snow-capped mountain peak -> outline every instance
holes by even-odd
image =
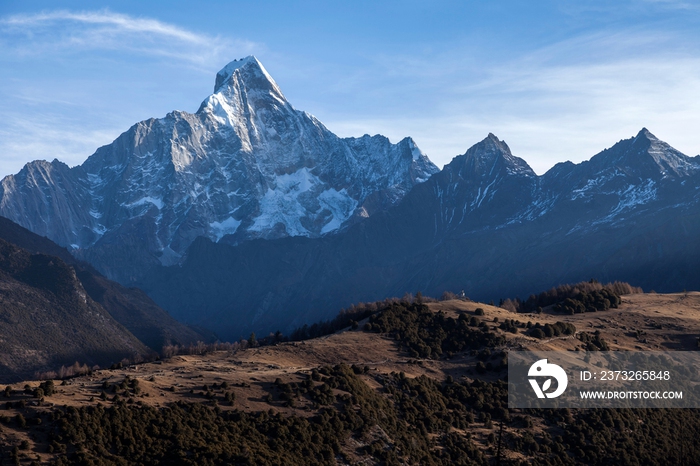
[[[361,218],[396,205],[411,188],[439,171],[414,143],[406,139],[394,145],[384,136],[340,139],[314,117],[291,106],[272,77],[254,56],[230,62],[216,74],[215,92],[205,99],[195,114],[175,111],[162,118],[139,122],[109,145],[99,148],[82,166],[57,170],[55,176],[42,175],[42,183],[36,183],[33,176],[19,176],[3,182],[0,193],[0,213],[62,245],[71,246],[111,277],[130,282],[134,273],[158,263],[175,264],[197,236],[236,243],[250,239],[301,236],[315,237],[339,231]],[[123,250],[131,248],[132,258],[123,257]],[[24,170],[28,174],[49,172],[38,170]]]
[[[226,94],[234,93],[238,90],[243,89],[256,91],[256,95],[263,95],[267,93],[279,100],[287,102],[277,84],[257,58],[253,56],[249,56],[241,59],[232,61],[219,71],[216,76],[214,91],[215,94],[219,93]]]
[[[231,62],[216,74],[215,92],[202,102],[197,114],[206,114],[214,116],[220,123],[233,127],[241,140],[245,148],[252,150],[252,145],[259,144],[269,136],[275,137],[280,129],[279,125],[271,124],[271,115],[285,114],[282,119],[289,117],[296,118],[303,117],[288,102],[277,84],[254,55]]]
[[[215,81],[214,92],[218,92],[221,87],[231,79],[235,71],[239,70],[244,67],[249,66],[262,70],[269,80],[273,80],[271,78],[257,58],[251,55],[240,59],[234,60],[225,66],[217,73]]]
[[[465,175],[471,176],[478,175],[482,177],[491,179],[497,176],[508,175],[513,175],[536,176],[533,170],[529,166],[526,161],[513,155],[508,145],[490,132],[485,139],[471,147],[464,155],[454,159],[463,164],[462,171]]]
[[[608,172],[613,171],[639,177],[643,179],[659,179],[669,177],[685,177],[697,171],[699,167],[695,161],[656,137],[647,128],[642,128],[634,138],[622,140],[610,148],[593,157],[590,162],[592,169],[598,172]]]

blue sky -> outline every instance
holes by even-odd
[[[194,112],[213,88],[215,73],[229,61],[253,54],[260,59],[293,105],[318,117],[329,129],[342,136],[382,133],[395,142],[408,135],[440,167],[492,132],[505,141],[540,174],[561,160],[582,161],[645,127],[689,156],[700,154],[700,2],[668,0],[576,1],[313,1],[139,2],[1,1],[0,8],[0,176],[17,172],[28,160],[57,158],[72,166],[83,162],[97,147],[107,144],[139,120],[163,116],[174,109]]]

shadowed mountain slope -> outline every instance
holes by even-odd
[[[87,263],[76,260],[66,249],[59,246],[48,239],[35,234],[3,217],[0,217],[0,238],[17,246],[31,253],[59,258],[67,267],[72,269],[81,287],[88,296],[108,312],[110,316],[123,326],[143,343],[154,351],[159,351],[166,344],[185,344],[194,343],[200,340],[208,341],[214,338],[211,332],[204,330],[196,330],[178,322],[156,304],[141,290],[134,288],[127,288],[102,276]]]
[[[133,335],[115,320],[98,304],[89,297],[73,269],[58,257],[41,254],[32,254],[0,238],[0,317],[2,332],[0,340],[0,376],[4,381],[31,377],[35,371],[55,370],[61,365],[70,365],[77,362],[104,366],[128,358],[147,355],[150,351]]]
[[[427,295],[440,295],[444,290],[464,291],[471,297],[486,300],[518,295],[525,297],[536,290],[595,277],[607,281],[624,280],[658,292],[699,288],[700,238],[700,164],[697,158],[686,157],[643,129],[636,137],[622,141],[581,164],[562,163],[538,178],[523,160],[512,155],[507,145],[491,135],[448,164],[443,170],[412,189],[397,206],[357,224],[340,234],[317,239],[287,238],[271,241],[252,241],[233,248],[200,238],[191,245],[180,267],[163,267],[140,284],[155,300],[179,319],[218,329],[223,336],[236,338],[250,332],[287,331],[304,323],[331,317],[331,311],[361,301],[370,301],[420,290]]]

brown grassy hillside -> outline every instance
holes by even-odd
[[[356,330],[346,329],[325,337],[237,351],[175,356],[166,360],[113,370],[99,370],[89,376],[54,382],[56,393],[40,398],[35,395],[40,381],[8,385],[0,433],[5,458],[18,458],[22,464],[68,460],[107,458],[110,465],[129,454],[124,438],[107,440],[98,448],[62,420],[81,419],[85,422],[115,423],[109,416],[123,412],[147,414],[146,424],[163,427],[144,431],[150,442],[168,442],[162,429],[182,429],[174,425],[192,415],[231,429],[248,428],[262,435],[257,443],[236,444],[240,439],[222,434],[218,441],[232,446],[230,451],[202,447],[209,453],[200,455],[188,450],[175,464],[193,464],[194,458],[247,463],[240,459],[246,457],[254,464],[291,464],[304,458],[304,442],[319,442],[319,464],[486,464],[496,459],[498,435],[502,436],[501,464],[531,463],[546,464],[605,464],[606,459],[587,450],[586,445],[612,449],[608,453],[620,461],[631,442],[637,446],[635,461],[653,463],[654,455],[678,454],[683,435],[671,439],[663,429],[681,421],[688,431],[700,428],[700,423],[684,418],[690,411],[616,410],[521,412],[506,409],[502,370],[499,366],[503,353],[511,349],[570,350],[586,346],[576,335],[598,331],[611,350],[695,350],[700,332],[700,292],[676,294],[637,294],[623,296],[619,308],[606,311],[567,315],[556,314],[548,307],[541,313],[515,313],[496,307],[468,301],[454,300],[428,303],[429,314],[441,321],[479,319],[481,326],[463,328],[493,335],[498,344],[489,348],[489,357],[474,349],[427,358],[410,355],[410,339],[393,332],[380,333],[368,327],[380,325],[377,316],[358,323]],[[525,334],[527,323],[544,325],[559,322],[573,323],[577,334],[538,339]],[[619,430],[633,418],[659,428],[653,449],[641,432]],[[584,427],[597,421],[604,411],[612,424],[599,426],[612,440],[597,438]],[[311,437],[298,439],[294,447],[281,447],[297,431]],[[321,426],[336,422],[335,436],[325,438]],[[490,362],[489,371],[478,371],[479,362]],[[175,421],[157,417],[177,415]],[[165,446],[161,460],[169,458]],[[271,422],[275,433],[266,430]],[[498,432],[503,419],[503,433]]]

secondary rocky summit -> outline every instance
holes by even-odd
[[[643,128],[635,137],[621,141],[582,163],[563,162],[538,177],[525,161],[512,154],[507,144],[492,134],[456,158],[428,180],[415,186],[397,205],[338,234],[318,239],[286,238],[275,241],[255,241],[233,247],[200,239],[192,244],[182,265],[154,270],[148,280],[139,284],[153,299],[179,319],[216,330],[221,335],[233,338],[279,330],[285,333],[303,324],[332,318],[338,309],[363,301],[371,301],[418,291],[430,296],[464,290],[469,297],[487,301],[510,296],[526,297],[539,289],[596,278],[603,281],[623,280],[662,292],[700,287],[697,269],[700,262],[700,157],[687,157]]]
[[[192,241],[199,236],[235,244],[248,239],[299,236],[316,237],[341,230],[355,219],[366,217],[397,203],[413,186],[439,171],[408,137],[395,145],[381,135],[340,139],[313,116],[292,107],[270,75],[256,58],[251,56],[228,64],[216,75],[214,93],[205,99],[195,114],[175,110],[162,118],[138,122],[109,145],[100,148],[81,165],[70,168],[58,160],[29,162],[18,174],[4,178],[0,190],[0,214],[73,250],[75,254],[90,261],[109,276],[128,283],[154,265],[176,264]]]

